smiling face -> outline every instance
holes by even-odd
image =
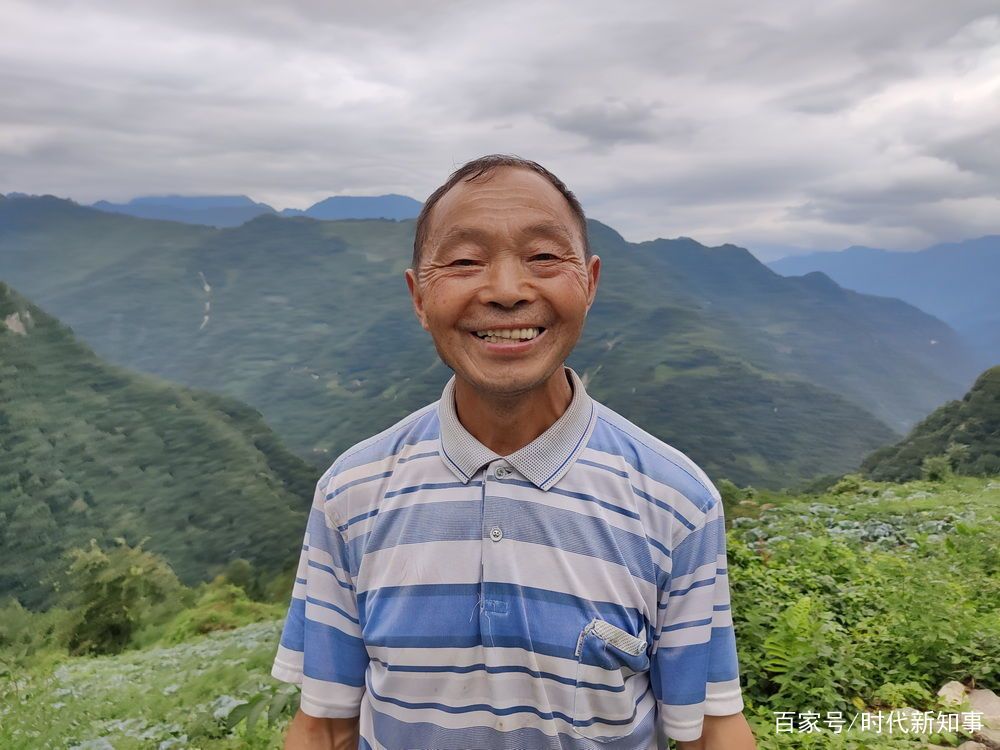
[[[431,211],[431,224],[418,269],[405,272],[418,320],[431,335],[440,358],[479,393],[501,396],[519,395],[543,386],[560,368],[578,340],[596,292],[601,260],[595,255],[586,260],[578,221],[562,194],[541,175],[523,168],[499,167],[488,178],[458,183],[443,196]]]

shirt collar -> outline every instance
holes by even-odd
[[[594,425],[596,410],[593,400],[587,393],[582,381],[572,368],[563,365],[573,388],[572,400],[565,412],[544,432],[531,442],[504,458],[481,443],[462,425],[457,416],[454,399],[455,374],[450,378],[443,390],[438,406],[441,456],[445,463],[460,480],[467,483],[483,465],[502,458],[516,470],[541,489],[547,490],[561,479],[585,445]]]

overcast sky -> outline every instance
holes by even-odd
[[[686,235],[710,245],[731,242],[751,248],[765,261],[788,254],[787,248],[837,249],[856,243],[904,250],[1000,231],[1000,4],[992,0],[663,3],[405,2],[338,3],[322,0],[253,3],[198,0],[123,2],[0,2],[0,192],[52,193],[86,203],[168,192],[188,194],[244,193],[279,208],[304,207],[328,195],[402,193],[422,200],[459,164],[487,152],[509,152],[537,160],[561,177],[580,197],[589,216],[611,225],[632,241]]]

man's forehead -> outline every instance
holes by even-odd
[[[572,244],[575,239],[561,222],[544,219],[534,221],[529,221],[515,227],[511,226],[505,227],[503,234],[509,233],[519,239],[526,239],[534,237],[548,238]],[[481,225],[456,223],[443,228],[437,244],[442,248],[465,241],[481,243],[485,244],[494,236],[495,232],[493,228]]]
[[[566,199],[555,186],[542,176],[523,168],[502,167],[487,176],[456,184],[435,204],[432,233],[439,243],[449,239],[482,239],[496,231],[520,236],[533,235],[546,235],[572,242],[576,233],[575,228],[578,222]]]

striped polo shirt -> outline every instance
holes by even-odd
[[[704,714],[723,715],[743,711],[728,581],[723,506],[717,488],[689,457],[644,431],[588,395],[577,373],[563,366],[574,392],[568,409],[538,438],[507,457],[494,453],[464,429],[455,412],[453,375],[439,399],[340,455],[316,485],[290,604],[271,672],[276,679],[300,684],[302,712],[317,717],[360,717],[361,749],[426,749],[666,748],[666,737],[690,741],[701,736]]]

